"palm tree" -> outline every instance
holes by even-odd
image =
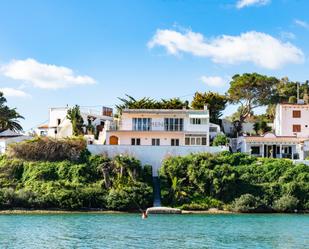
[[[182,190],[182,184],[185,179],[185,178],[180,179],[175,176],[171,180],[171,185],[172,197],[175,203],[179,201],[187,195],[187,193],[186,192]]]
[[[136,99],[130,95],[126,95],[126,98],[118,98],[122,103],[118,105],[116,105],[117,111],[121,114],[123,109],[181,109],[184,107],[188,108],[190,102],[186,101],[182,101],[178,98],[164,99],[162,99],[159,101],[156,100],[148,97],[144,97],[140,99]]]
[[[2,92],[0,92],[0,132],[1,132],[8,129],[10,130],[17,131],[22,131],[23,129],[21,125],[20,124],[18,119],[24,119],[24,117],[19,114],[14,107],[13,109],[10,108],[6,105],[5,104],[7,101]]]

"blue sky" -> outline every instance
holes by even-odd
[[[215,91],[223,93],[228,89],[229,78],[237,73],[254,72],[281,77],[286,76],[293,80],[304,81],[308,79],[309,29],[309,20],[308,16],[309,0],[187,0],[131,0],[79,1],[63,0],[43,1],[38,0],[20,1],[9,0],[0,2],[0,88],[5,92],[10,106],[17,107],[19,112],[27,118],[22,122],[26,130],[47,120],[49,107],[78,104],[82,106],[113,106],[118,102],[117,98],[129,94],[135,97],[149,96],[157,99],[182,96],[190,101],[195,91]],[[228,107],[225,114],[229,114],[235,109]]]

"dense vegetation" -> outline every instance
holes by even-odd
[[[236,211],[248,212],[267,211],[293,211],[294,209],[305,210],[309,210],[309,167],[301,164],[295,166],[290,160],[280,159],[265,159],[253,157],[240,153],[233,153],[225,152],[217,155],[205,154],[194,154],[182,157],[172,157],[165,160],[160,171],[163,203],[177,207],[181,206],[185,209],[207,209],[211,207],[226,208]]]
[[[123,109],[179,109],[188,108],[189,102],[187,101],[182,101],[178,98],[165,99],[157,100],[147,97],[144,97],[140,99],[136,99],[130,95],[126,95],[126,98],[118,98],[121,102],[121,104],[117,105],[116,106],[118,113],[121,114]]]
[[[38,141],[19,144],[21,149],[30,144],[32,152],[24,158],[26,154],[14,154],[22,157],[18,159],[6,156],[0,156],[0,208],[4,209],[13,208],[58,209],[90,209],[94,208],[116,210],[136,210],[150,206],[152,203],[152,188],[151,167],[147,166],[142,168],[140,162],[134,158],[126,156],[118,156],[113,159],[110,159],[104,156],[92,156],[80,150],[80,155],[77,160],[58,160],[46,160],[45,156],[47,151],[51,154],[48,159],[55,159],[55,155],[61,154],[60,148],[66,141],[60,141],[57,147],[53,145],[58,150],[52,152],[48,146],[43,146],[38,150]],[[45,144],[56,143],[55,141],[50,141]],[[36,156],[30,160],[29,155]],[[34,151],[40,150],[41,154]],[[19,146],[15,144],[15,149]],[[39,159],[38,155],[43,156]]]
[[[152,179],[150,166],[142,167],[139,161],[132,157],[120,155],[111,160],[105,156],[91,156],[81,139],[54,140],[46,138],[34,140],[13,145],[10,149],[10,153],[0,157],[0,208],[69,209],[69,210],[80,209],[136,210],[152,206]],[[263,159],[249,156],[245,154],[225,152],[217,155],[205,154],[193,154],[181,157],[170,157],[165,160],[160,171],[162,200],[165,205],[190,209],[203,210],[213,207],[222,208],[243,212],[274,211],[289,212],[309,209],[309,167],[301,164],[295,166],[290,160],[282,159]]]

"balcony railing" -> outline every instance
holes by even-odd
[[[167,125],[162,122],[153,122],[150,124],[133,125],[133,123],[131,126],[125,125],[124,126],[121,120],[120,121],[116,121],[112,122],[107,125],[106,129],[110,131],[126,130],[137,131],[151,131],[155,130],[162,131],[172,131],[176,132],[183,131],[184,129],[184,125],[182,124]]]

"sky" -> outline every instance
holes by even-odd
[[[48,121],[48,108],[77,104],[81,106],[114,106],[119,102],[118,97],[124,97],[126,93],[137,98],[148,96],[156,99],[178,97],[190,101],[196,91],[212,91],[224,94],[228,88],[231,77],[236,74],[255,72],[281,78],[287,76],[292,80],[301,82],[309,79],[308,73],[309,33],[308,0],[152,0],[100,0],[96,1],[60,0],[30,0],[26,1],[4,0],[0,2],[0,91],[4,92],[9,106],[14,107],[26,118],[22,122],[25,131]],[[232,106],[228,106],[224,115],[230,115],[236,108]]]

